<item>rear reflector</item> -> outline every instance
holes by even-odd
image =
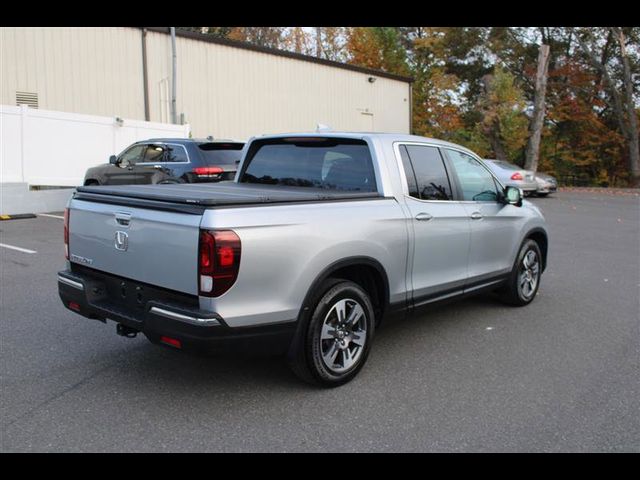
[[[161,336],[160,341],[162,343],[172,346],[176,348],[181,348],[181,342],[180,340],[165,336]]]
[[[78,303],[74,302],[69,302],[68,304],[69,308],[75,311],[80,311],[80,306]]]

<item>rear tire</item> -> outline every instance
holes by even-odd
[[[497,293],[502,301],[508,304],[516,306],[524,306],[529,304],[535,297],[539,288],[540,284],[542,269],[542,256],[538,243],[531,239],[526,239],[523,243],[519,251],[511,273],[506,283]]]
[[[354,378],[366,362],[374,336],[375,320],[373,305],[366,291],[354,282],[340,279],[329,279],[321,285],[312,303],[312,309],[299,320],[299,327],[288,354],[288,362],[290,367],[298,377],[307,382],[330,388],[345,384]]]

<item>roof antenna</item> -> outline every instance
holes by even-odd
[[[324,124],[318,123],[316,128],[316,132],[328,132],[332,131],[332,128],[329,126]]]

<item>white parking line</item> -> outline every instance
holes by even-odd
[[[64,216],[61,216],[49,214],[37,214],[37,216],[47,217],[59,219],[63,219],[64,221]]]
[[[37,253],[37,251],[26,249],[19,247],[14,246],[1,243],[0,242],[0,247],[2,247],[18,251],[25,253],[33,254]]]

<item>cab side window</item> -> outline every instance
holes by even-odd
[[[451,161],[461,187],[463,200],[470,201],[487,201],[494,202],[498,200],[498,196],[496,186],[493,177],[478,161],[468,154],[454,150],[446,149],[447,155]]]
[[[430,146],[414,145],[403,145],[399,148],[406,177],[410,196],[424,200],[452,200],[452,193],[450,181],[445,166],[443,159],[437,147]]]
[[[119,162],[120,166],[134,165],[142,160],[141,158],[145,149],[146,149],[146,145],[136,145],[126,150],[126,151],[121,154],[119,158]]]

